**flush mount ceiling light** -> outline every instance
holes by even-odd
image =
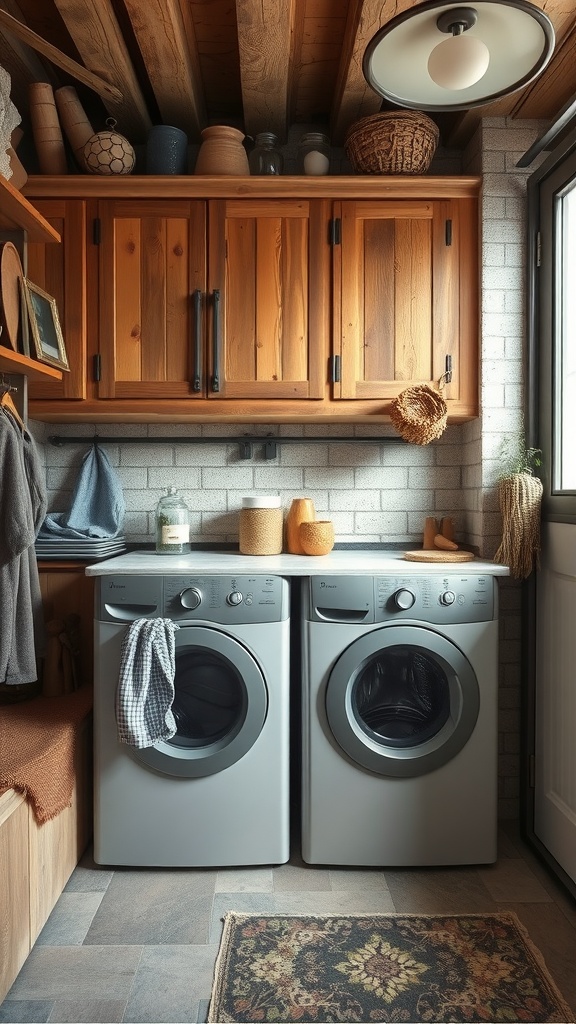
[[[485,104],[522,88],[538,76],[551,58],[554,47],[554,29],[547,15],[526,0],[479,0],[471,6],[451,5],[442,0],[427,0],[392,19],[372,38],[364,54],[363,73],[370,86],[388,101],[398,106],[422,110],[459,110]]]

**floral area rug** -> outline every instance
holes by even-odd
[[[423,916],[411,915],[340,916],[286,916],[230,913],[226,915],[208,1018],[208,1022],[302,1022],[363,1022],[467,1022],[501,1022],[574,1022],[574,1017],[553,982],[539,953],[515,914]]]

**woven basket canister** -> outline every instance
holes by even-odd
[[[439,140],[439,129],[431,118],[421,112],[408,110],[383,112],[362,118],[350,127],[345,142],[345,151],[355,172],[367,174],[422,174],[428,170]]]
[[[390,412],[392,423],[403,438],[408,442],[420,445],[425,445],[440,437],[447,425],[447,406],[442,396],[427,385],[416,385],[405,390],[392,402]]]

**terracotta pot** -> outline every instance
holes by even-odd
[[[314,520],[316,521],[301,522],[299,530],[299,537],[305,554],[310,555],[324,555],[330,552],[334,545],[334,530],[333,523],[330,521]]]
[[[285,526],[286,536],[286,548],[287,552],[295,554],[303,554],[305,553],[300,540],[299,529],[302,522],[315,520],[315,509],[312,499],[305,497],[303,498],[295,498],[292,502],[286,518]]]
[[[210,126],[201,132],[203,141],[200,147],[194,171],[195,175],[250,175],[249,166],[247,154],[242,143],[245,135],[240,131],[230,126]]]

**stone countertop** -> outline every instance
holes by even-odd
[[[479,558],[469,562],[453,563],[424,563],[405,560],[401,551],[359,549],[333,550],[328,555],[316,556],[285,554],[266,556],[243,555],[238,551],[194,551],[184,556],[160,555],[151,550],[129,552],[86,567],[86,576],[127,575],[237,575],[260,573],[300,577],[331,574],[338,575],[390,575],[401,577],[454,574],[465,575],[487,574],[495,576],[509,576],[509,567]]]

